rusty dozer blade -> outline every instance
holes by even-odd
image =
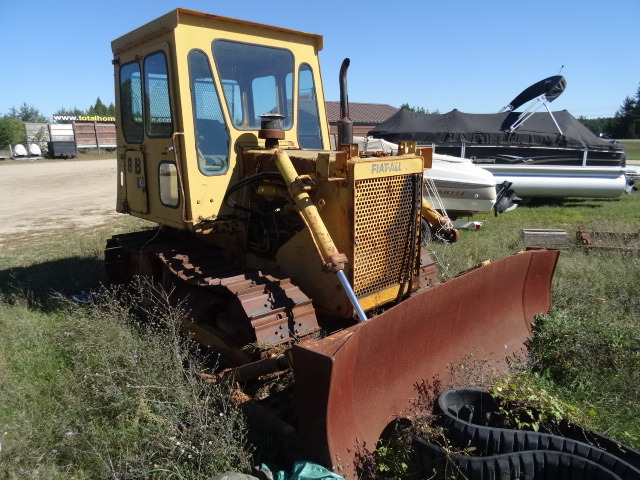
[[[505,358],[523,351],[525,340],[531,335],[531,324],[536,314],[547,314],[551,306],[551,282],[559,252],[551,250],[532,250],[519,253],[476,269],[415,296],[377,316],[323,339],[304,342],[293,347],[293,361],[299,417],[299,433],[317,460],[329,467],[341,466],[343,472],[356,472],[358,454],[366,450],[373,451],[384,429],[409,409],[412,398],[417,397],[416,385],[422,380],[431,381],[436,378],[446,381],[448,366],[460,362],[468,355],[491,359],[498,369],[505,368]]]

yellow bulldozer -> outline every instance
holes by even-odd
[[[535,315],[550,310],[550,286],[558,252],[543,250],[521,252],[467,272],[450,281],[439,283],[436,266],[422,246],[423,171],[430,166],[431,151],[405,142],[396,156],[365,157],[352,143],[346,89],[346,62],[340,74],[343,117],[338,128],[337,150],[331,147],[318,54],[323,46],[322,36],[182,9],[177,9],[113,41],[117,120],[117,211],[155,222],[159,227],[110,238],[104,254],[109,281],[123,283],[138,275],[152,279],[189,307],[184,326],[197,340],[220,354],[239,382],[292,369],[297,401],[297,432],[310,457],[329,467],[339,465],[352,472],[361,447],[373,450],[383,430],[407,410],[417,382],[446,376],[447,366],[471,354],[494,359],[499,368],[504,358],[521,350]]]

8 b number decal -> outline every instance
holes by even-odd
[[[134,170],[136,175],[139,175],[141,172],[141,160],[139,157],[131,158],[133,157],[128,157],[127,162],[127,169],[128,173],[134,173]]]

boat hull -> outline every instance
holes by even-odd
[[[512,183],[512,188],[520,198],[554,197],[615,198],[629,191],[629,179],[625,172],[626,157],[624,151],[589,149],[588,151],[571,148],[496,145],[435,145],[436,152],[461,155],[470,160],[477,166],[492,173],[497,184],[507,181]]]
[[[548,165],[518,165],[484,164],[481,167],[492,173],[497,182],[508,181],[512,183],[512,189],[521,197],[571,197],[612,198],[617,197],[624,193],[628,182],[624,168],[618,167],[580,167]]]
[[[434,155],[431,169],[425,169],[425,197],[437,210],[444,210],[449,218],[454,219],[464,216],[469,216],[479,212],[488,212],[492,210],[496,200],[496,181],[491,172],[473,164],[468,160],[442,155]],[[437,193],[437,199],[429,189],[429,180],[434,183]]]

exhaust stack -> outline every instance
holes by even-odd
[[[349,116],[349,110],[347,84],[347,71],[350,64],[350,58],[345,58],[342,63],[339,74],[340,88],[340,113],[341,117],[338,121],[338,129],[337,148],[341,145],[353,143],[353,124]]]

